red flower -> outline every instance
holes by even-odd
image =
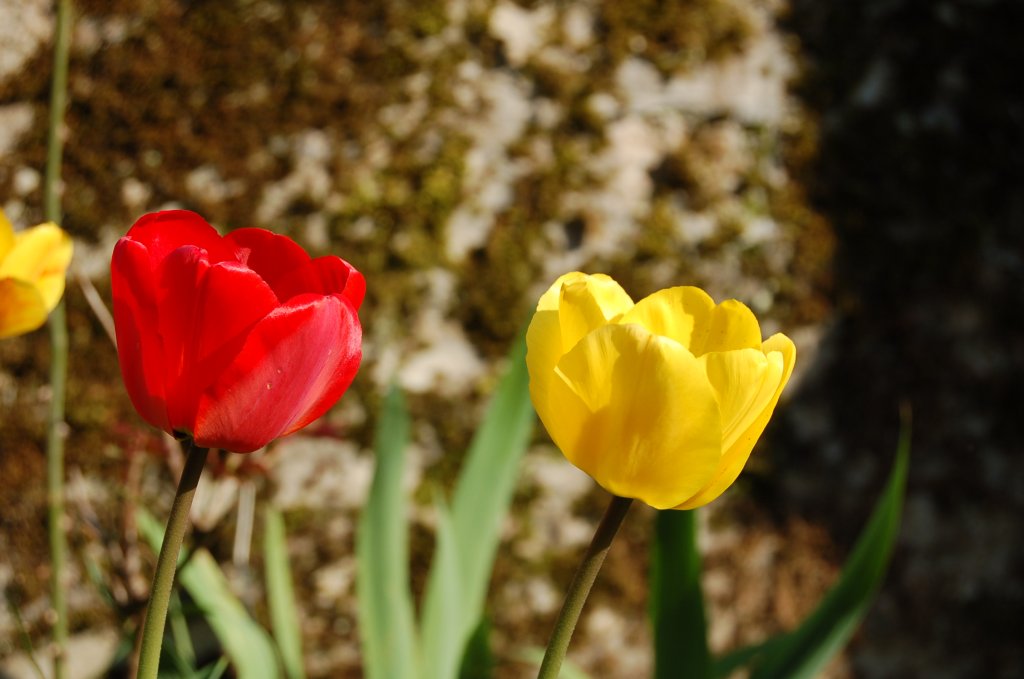
[[[365,293],[365,278],[349,264],[335,255],[312,259],[292,240],[262,229],[244,228],[222,237],[197,214],[186,211],[167,211],[144,215],[115,246],[111,264],[113,302],[120,365],[126,388],[136,409],[147,422],[176,436],[191,436],[197,445],[245,453],[254,451],[278,437],[293,433],[324,414],[350,386],[361,360],[361,327],[357,313]]]

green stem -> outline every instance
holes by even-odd
[[[60,223],[61,213],[59,185],[61,179],[63,144],[62,130],[67,101],[67,89],[70,37],[72,20],[71,13],[71,0],[57,0],[57,11],[53,74],[51,89],[47,144],[47,160],[43,190],[44,196],[44,219]]]
[[[51,557],[51,594],[54,613],[54,678],[59,679],[66,677],[65,656],[68,632],[67,605],[65,593],[66,541],[64,522],[64,439],[66,434],[65,409],[68,348],[68,335],[63,300],[50,314],[49,322],[52,350],[50,369],[50,382],[52,391],[47,443],[47,474],[48,528]],[[70,0],[59,0],[57,6],[56,32],[47,142],[47,160],[43,190],[44,219],[59,223],[61,215],[59,187],[63,146],[62,127],[66,107],[71,15]]]
[[[615,536],[632,502],[631,498],[613,496],[604,516],[586,552],[567,593],[538,674],[538,679],[556,679],[565,656],[569,643],[585,602]]]
[[[66,434],[65,407],[68,352],[68,338],[63,301],[50,314],[49,323],[52,351],[50,367],[51,401],[47,448],[47,476],[48,528],[51,565],[51,601],[54,613],[53,639],[54,643],[54,679],[62,679],[66,676],[65,667],[65,656],[68,633],[67,604],[65,591],[66,551],[64,492],[64,438]]]
[[[158,559],[142,634],[137,679],[156,679],[167,614],[180,549],[188,524],[190,508],[209,449],[196,446],[190,441],[188,454],[169,517]]]

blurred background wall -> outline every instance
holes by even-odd
[[[142,212],[172,206],[196,210],[223,230],[254,224],[290,234],[315,253],[339,253],[367,275],[366,360],[353,391],[312,433],[280,442],[249,466],[230,459],[209,492],[214,498],[200,533],[245,589],[248,561],[232,551],[235,512],[245,484],[288,513],[311,674],[359,677],[351,532],[373,468],[368,449],[381,388],[395,377],[410,394],[417,425],[409,488],[417,500],[414,585],[420,588],[432,542],[431,488],[450,483],[501,360],[543,288],[565,270],[605,271],[637,298],[666,285],[698,284],[717,298],[741,298],[763,319],[765,335],[783,328],[799,346],[798,372],[782,410],[738,487],[710,510],[704,537],[715,649],[751,642],[796,622],[826,589],[868,512],[892,458],[900,402],[914,406],[914,447],[903,537],[887,586],[851,651],[829,670],[833,677],[1012,677],[1024,660],[1013,631],[1024,601],[1018,521],[1024,500],[1019,418],[1024,361],[1022,211],[1024,97],[1018,83],[1022,5],[1007,0],[819,2],[769,0],[595,1],[427,0],[423,2],[114,0],[76,2],[65,162],[64,227],[76,237],[76,271],[108,299],[109,249]],[[119,382],[116,355],[78,284],[67,288],[72,340],[68,457],[74,574],[72,630],[108,631],[138,612],[146,581],[124,506],[168,501],[175,460],[131,410]],[[498,562],[491,603],[502,676],[521,676],[511,656],[520,645],[541,643],[602,502],[590,481],[564,462],[538,430]],[[45,639],[44,443],[47,342],[42,332],[0,344],[0,585],[36,638]],[[0,205],[18,226],[39,222],[53,16],[48,1],[0,1]],[[650,662],[643,610],[649,515],[637,512],[610,564],[583,623],[578,660],[596,677],[642,677]],[[0,656],[16,651],[15,620],[0,609]],[[111,605],[90,582],[90,569],[113,586]]]

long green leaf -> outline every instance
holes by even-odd
[[[210,553],[204,549],[200,549],[191,556],[178,572],[178,582],[188,593],[214,632],[232,663],[238,679],[277,679],[280,674],[273,643],[266,631],[250,617],[244,606],[232,593],[226,578]],[[163,529],[149,513],[140,508],[137,513],[137,521],[141,532],[154,551],[158,550],[163,538]],[[179,558],[179,564],[185,559],[184,554]]]
[[[178,658],[189,668],[195,667],[196,656],[184,610],[179,596],[176,592],[171,595],[167,625],[171,642],[169,647],[165,642],[164,651],[167,652],[173,650]]]
[[[228,661],[223,657],[222,657],[201,671],[205,674],[202,675],[203,679],[220,679],[220,678],[228,668]]]
[[[43,671],[36,658],[36,652],[32,642],[31,637],[27,631],[19,609],[7,596],[6,590],[4,592],[4,598],[8,608],[9,613],[15,622],[20,639],[22,643],[24,652],[29,662],[33,668],[38,679],[46,679],[46,675]]]
[[[264,540],[263,539],[265,576],[272,631],[279,650],[286,674],[289,679],[305,679],[301,641],[301,630],[298,616],[290,567],[288,557],[284,518],[278,510],[268,507],[265,513]]]
[[[711,662],[706,639],[706,620],[701,581],[701,559],[697,544],[697,511],[666,510],[657,512],[651,564],[649,610],[654,633],[655,661],[654,678],[659,679],[709,679],[711,675]]]
[[[458,673],[466,641],[460,633],[468,617],[465,602],[466,589],[464,576],[460,564],[453,517],[440,495],[436,500],[437,522],[436,544],[423,605],[421,626],[422,642],[422,664],[423,676],[429,679],[445,677],[455,678]]]
[[[407,510],[402,487],[405,453],[409,440],[409,418],[401,391],[393,386],[385,400],[377,427],[375,444],[377,465],[368,501],[359,521],[356,547],[360,634],[363,646],[366,675],[371,679],[407,679],[417,676],[415,631],[412,598],[409,585]]]
[[[198,679],[199,675],[193,667],[193,663],[182,656],[178,648],[173,643],[162,647],[162,657],[172,665],[176,673],[176,679]]]
[[[453,496],[452,512],[465,584],[465,603],[471,615],[469,634],[479,622],[496,551],[499,543],[501,523],[508,510],[518,476],[519,467],[533,431],[534,417],[529,392],[529,379],[525,359],[526,348],[524,336],[519,338],[508,355],[506,371],[499,384],[483,420],[472,441]]]
[[[496,665],[495,660],[490,644],[491,623],[489,619],[485,616],[474,631],[465,650],[459,672],[459,679],[492,679]]]
[[[529,393],[529,379],[525,361],[525,339],[522,335],[510,351],[505,372],[488,407],[484,418],[471,443],[464,466],[455,489],[451,509],[453,550],[458,566],[461,603],[452,620],[454,626],[443,631],[447,638],[438,641],[455,657],[441,657],[441,649],[424,648],[424,656],[440,658],[431,668],[441,674],[427,674],[428,679],[454,679],[468,641],[484,616],[484,603],[495,555],[500,539],[500,527],[512,498],[521,460],[532,433],[534,418]],[[436,557],[428,579],[425,602],[432,605],[440,599],[437,590],[451,573],[439,573]],[[424,635],[429,631],[425,624]]]
[[[716,679],[724,679],[731,676],[733,672],[748,665],[759,654],[767,651],[770,644],[782,641],[782,637],[776,637],[768,641],[762,643],[745,646],[713,659],[712,676]]]
[[[846,564],[839,580],[819,606],[796,630],[766,644],[763,651],[755,656],[751,679],[812,679],[829,660],[846,644],[868,609],[883,579],[898,534],[909,462],[910,428],[906,422],[902,429],[895,462],[885,489]]]

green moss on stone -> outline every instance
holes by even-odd
[[[648,59],[666,75],[707,61],[721,58],[742,48],[753,31],[747,13],[738,3],[728,0],[633,0],[629,2],[613,2],[599,3],[599,20],[604,41],[617,62],[634,54]]]

